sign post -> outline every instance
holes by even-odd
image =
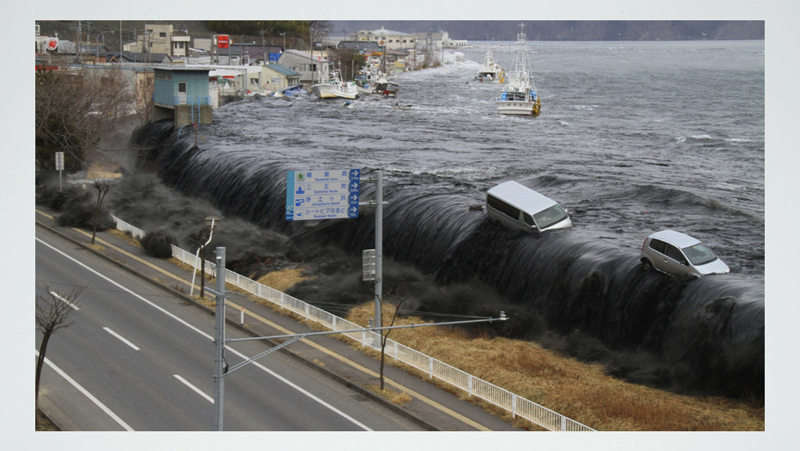
[[[62,192],[62,172],[64,169],[64,152],[55,152],[55,168],[59,173],[59,192]]]
[[[287,171],[287,180],[286,221],[315,220],[347,218],[357,218],[359,213],[360,169],[340,169],[338,170]],[[364,270],[364,280],[374,281],[375,307],[374,325],[378,328],[382,327],[381,301],[382,297],[383,211],[383,178],[381,170],[377,170],[374,177],[364,181],[376,182],[376,200],[362,203],[366,206],[375,206],[375,250],[365,251],[365,258],[370,259],[369,268]]]

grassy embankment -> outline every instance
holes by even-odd
[[[615,431],[759,431],[765,430],[764,407],[746,401],[707,396],[687,396],[625,382],[606,375],[600,364],[586,364],[544,348],[535,343],[501,338],[471,337],[456,327],[428,327],[391,331],[390,338],[410,347],[598,430]],[[283,292],[305,279],[300,268],[268,273],[258,281]],[[367,303],[352,309],[346,320],[365,326],[374,312],[373,303]],[[472,401],[510,421],[511,415],[473,397]],[[405,369],[427,380],[427,375],[388,357],[385,362]],[[396,324],[420,324],[428,321],[418,317],[404,317],[397,320]],[[442,387],[465,399],[466,393],[440,382]],[[393,306],[388,305],[383,308],[387,325],[393,313]],[[514,420],[520,427],[538,429],[526,421]],[[251,297],[254,301],[277,310],[271,303]],[[372,356],[379,357],[379,353],[371,350]],[[173,263],[186,266],[174,259]],[[246,294],[234,287],[228,288]]]

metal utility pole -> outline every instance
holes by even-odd
[[[376,199],[375,240],[376,261],[375,276],[375,305],[374,316],[375,320],[374,324],[376,328],[382,327],[381,299],[382,299],[382,278],[383,232],[383,184],[382,171],[378,170],[376,173],[377,182],[376,187]]]
[[[226,251],[226,247],[216,247],[217,276],[216,304],[215,309],[215,364],[214,387],[214,431],[223,431],[223,410],[224,388],[224,376],[227,371],[224,364],[225,330],[225,273]]]
[[[264,57],[265,64],[267,64],[269,61],[267,57],[264,38],[265,30],[260,30],[259,34],[261,35],[262,39],[262,50]]]
[[[315,70],[316,66],[313,61],[313,29],[311,26],[309,30],[310,36],[310,50],[311,60],[312,84],[316,83],[315,82]]]

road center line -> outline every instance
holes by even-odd
[[[131,427],[89,392],[48,359],[45,357],[45,363],[49,366],[88,398],[96,405],[113,419],[127,431],[135,431]],[[34,354],[38,357],[39,353],[36,349]]]
[[[211,403],[214,404],[214,399],[203,392],[198,388],[193,385],[179,375],[175,374],[174,377],[194,391]]]
[[[56,298],[62,301],[75,310],[80,310],[77,306],[71,303],[66,299],[64,298],[54,291],[50,291],[49,293]]]
[[[138,299],[146,303],[210,340],[214,340],[212,336],[207,334],[189,323],[136,293],[90,267],[40,239],[36,238],[34,239],[82,267],[121,289]],[[368,431],[373,430],[342,412],[331,405],[256,362],[253,362],[255,366],[270,374],[329,409],[361,428]],[[227,346],[224,347],[245,360],[249,359],[245,355]]]
[[[137,351],[141,350],[140,349],[129,341],[113,331],[109,328],[108,327],[104,327],[103,329],[113,336],[117,338],[124,343],[132,348]]]

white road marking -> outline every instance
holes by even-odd
[[[135,431],[132,428],[89,392],[48,359],[45,357],[45,363],[56,371],[60,375],[88,398],[96,405],[113,419],[127,431]],[[34,354],[38,357],[39,353],[36,349]]]
[[[214,404],[214,399],[203,392],[198,388],[193,385],[187,381],[179,375],[175,374],[174,377],[207,400],[208,401],[213,404]]]
[[[62,301],[75,310],[80,310],[77,306],[71,303],[67,300],[54,291],[50,291],[49,293],[56,298]]]
[[[129,341],[113,331],[109,328],[108,327],[104,327],[103,329],[113,336],[117,338],[124,343],[138,352],[140,349]]]
[[[166,310],[143,297],[100,273],[38,238],[36,240],[84,268],[142,301],[146,303],[210,340],[214,341],[213,337]],[[353,418],[331,405],[286,379],[256,362],[252,362],[253,365],[259,368],[325,407],[341,416],[357,426],[367,431],[372,431],[372,429]],[[249,359],[245,355],[225,345],[225,348],[245,360]]]

